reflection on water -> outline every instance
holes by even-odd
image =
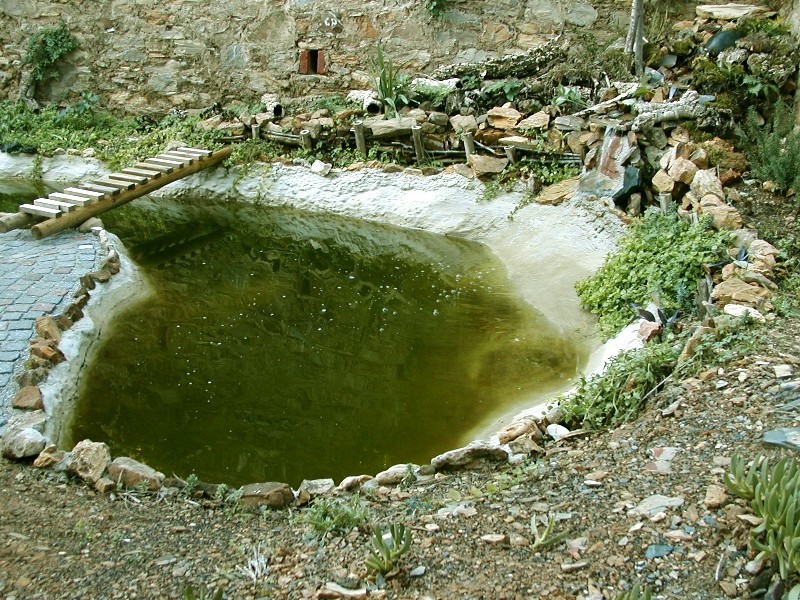
[[[70,444],[84,438],[108,442],[114,455],[130,455],[169,474],[198,474],[202,480],[233,484],[275,480],[297,485],[302,479],[376,472],[397,462],[424,462],[459,443],[462,433],[476,426],[485,414],[575,375],[576,351],[511,292],[502,266],[484,246],[456,239],[344,218],[268,208],[204,206],[179,208],[157,217],[157,232],[151,226],[120,234],[146,272],[158,294],[118,315],[85,373],[80,399],[68,437]]]

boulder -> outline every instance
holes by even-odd
[[[543,111],[539,111],[520,121],[516,124],[516,129],[520,130],[533,129],[546,129],[550,123],[550,115]]]
[[[480,177],[486,175],[496,174],[501,172],[505,169],[509,162],[508,158],[499,158],[474,154],[469,157],[469,163],[476,177]]]
[[[457,469],[466,467],[480,460],[487,460],[495,462],[503,462],[508,460],[508,452],[500,446],[483,441],[474,441],[467,446],[446,452],[433,458],[431,461],[432,466],[437,470]]]
[[[756,307],[762,302],[770,297],[769,291],[759,286],[750,284],[738,279],[733,278],[722,282],[713,288],[711,297],[714,302],[722,305],[733,304],[739,304]]]
[[[757,321],[761,321],[762,322],[766,320],[763,314],[755,308],[738,304],[726,304],[723,308],[723,313],[737,318],[741,318],[747,316]]]
[[[652,185],[656,192],[661,193],[670,193],[673,191],[675,184],[675,180],[669,176],[668,172],[661,169],[653,176]]]
[[[359,488],[368,481],[372,480],[374,478],[369,475],[360,475],[356,476],[349,476],[344,478],[339,485],[337,489],[344,491],[351,491]]]
[[[699,169],[691,160],[684,158],[676,158],[667,172],[670,178],[676,182],[680,182],[689,185],[692,183],[695,175]]]
[[[256,506],[263,505],[277,509],[289,506],[294,502],[294,496],[290,487],[286,483],[272,482],[248,484],[242,487],[242,496],[241,501],[244,505],[251,506]]]
[[[13,459],[22,459],[37,456],[47,446],[47,441],[43,434],[35,429],[31,428],[25,428],[8,431],[3,437],[2,454],[7,457]]]
[[[542,435],[536,423],[536,418],[528,416],[517,420],[513,422],[501,429],[498,435],[498,440],[500,444],[506,444],[524,435],[535,431],[538,435],[537,439],[542,439]]]
[[[563,115],[555,118],[554,123],[555,128],[562,131],[578,131],[586,128],[586,121],[580,117],[573,115]]]
[[[768,8],[769,7],[750,4],[734,3],[715,5],[698,5],[695,9],[696,15],[700,18],[727,21],[734,21],[743,17],[750,17],[760,15],[765,17],[775,13]]]
[[[457,134],[468,132],[475,133],[478,129],[478,123],[473,115],[455,115],[450,118],[450,123],[452,127]]]
[[[69,471],[75,474],[83,480],[93,484],[104,474],[111,460],[110,450],[106,444],[102,442],[94,442],[87,439],[80,442],[74,447],[68,467]]]
[[[392,137],[402,135],[411,135],[411,131],[412,127],[416,126],[416,121],[411,118],[396,117],[392,119],[369,119],[365,120],[365,126],[371,127],[372,135],[379,138],[384,137]]]
[[[711,215],[713,220],[713,226],[720,230],[735,230],[741,228],[743,223],[741,216],[737,209],[727,204],[723,201],[713,194],[708,194],[701,198],[699,212],[704,215]]]
[[[551,185],[545,188],[536,196],[535,201],[540,204],[551,205],[557,205],[566,200],[570,199],[576,192],[581,178],[577,176],[572,178],[566,179]]]
[[[495,107],[489,110],[487,116],[487,120],[489,125],[494,128],[506,130],[514,128],[522,118],[522,114],[515,109],[509,106],[504,106],[502,107]]]
[[[512,146],[517,148],[535,150],[541,150],[541,142],[538,140],[523,136],[506,136],[499,139],[498,143],[505,146]]]
[[[334,489],[335,484],[333,479],[316,479],[314,480],[303,480],[298,490],[298,503],[302,505],[306,504],[315,497],[330,493]]]
[[[718,178],[714,169],[709,169],[705,170],[697,170],[690,185],[690,189],[694,196],[701,199],[708,194],[712,194],[720,198],[724,198],[724,194],[720,180]]]
[[[50,444],[44,448],[33,462],[33,466],[37,468],[49,468],[61,462],[65,456],[65,452],[58,449],[56,445]]]
[[[12,400],[12,407],[20,409],[31,410],[38,410],[43,408],[43,402],[42,395],[38,387],[34,386],[24,386],[18,390]]]
[[[376,482],[380,485],[387,486],[392,486],[401,483],[405,478],[409,476],[409,469],[413,469],[413,465],[405,464],[397,464],[377,474],[375,477]],[[413,475],[413,470],[411,472]]]
[[[164,479],[164,474],[153,469],[147,465],[128,457],[118,457],[108,465],[108,473],[111,480],[117,483],[121,482],[126,488],[132,488],[146,484],[149,491],[157,491],[161,486]]]

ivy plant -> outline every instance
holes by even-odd
[[[23,63],[31,66],[32,79],[37,82],[57,77],[58,73],[55,65],[59,59],[77,49],[80,45],[78,40],[67,28],[66,24],[62,21],[58,25],[44,28],[31,36],[27,41]]]

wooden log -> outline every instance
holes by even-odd
[[[301,130],[300,135],[300,139],[301,147],[305,150],[311,150],[313,145],[313,141],[309,130]]]
[[[425,157],[425,153],[423,144],[422,133],[422,129],[420,125],[415,125],[411,128],[416,160],[418,164],[424,162]]]
[[[253,139],[260,139],[260,127],[257,123],[253,123],[251,126],[251,134]]]
[[[505,153],[511,164],[515,164],[517,162],[516,147],[509,145],[503,147]]]
[[[464,145],[465,155],[468,162],[469,157],[475,153],[474,137],[472,133],[466,132],[462,134],[462,140]]]
[[[18,212],[0,216],[0,233],[5,233],[17,229],[29,227],[34,222],[34,216],[28,213],[22,212]]]
[[[364,124],[362,120],[356,120],[353,124],[353,132],[354,132],[357,150],[363,157],[367,157],[367,149],[364,129]]]
[[[182,178],[216,164],[229,157],[232,151],[232,146],[227,146],[213,153],[206,159],[164,175],[157,179],[148,180],[145,184],[140,185],[131,190],[121,192],[117,195],[105,198],[95,203],[61,216],[57,219],[49,219],[31,227],[32,236],[36,239],[46,237],[67,228],[79,225],[89,218],[115,208]]]

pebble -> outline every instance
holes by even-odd
[[[505,544],[509,543],[509,537],[504,534],[486,534],[480,537],[485,542],[493,545],[500,544]]]
[[[666,556],[672,553],[674,549],[674,546],[667,544],[652,544],[646,548],[645,555],[646,558],[649,559],[657,558]]]
[[[787,364],[782,364],[773,366],[773,370],[776,378],[779,379],[787,379],[793,376],[793,369],[791,365]]]
[[[571,573],[577,571],[586,567],[589,565],[588,561],[578,561],[580,562],[568,563],[563,563],[560,565],[561,569],[564,573]]]
[[[425,574],[426,570],[426,566],[418,566],[413,569],[409,572],[409,576],[412,577],[421,577]]]
[[[728,500],[728,495],[726,489],[718,485],[713,484],[708,487],[703,502],[704,506],[709,509],[718,508],[724,504]]]

